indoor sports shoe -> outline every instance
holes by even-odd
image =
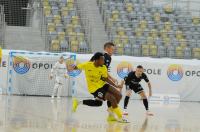
[[[72,105],[72,111],[75,112],[76,112],[76,110],[78,106],[78,100],[75,98],[72,99],[72,103],[73,107]]]
[[[128,115],[128,113],[126,109],[124,109],[123,114],[124,115]]]
[[[154,114],[152,112],[148,111],[145,113],[149,116],[153,116]]]
[[[131,122],[127,122],[129,121],[123,117],[122,118],[117,120],[118,122],[123,123],[129,123]]]
[[[117,119],[113,116],[115,115],[109,114],[107,118],[108,123],[109,122],[113,121],[117,121]]]

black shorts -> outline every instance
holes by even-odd
[[[90,93],[96,98],[100,98],[99,99],[105,100],[105,96],[108,91],[109,85],[110,84],[106,84],[101,88],[97,89],[94,93]]]
[[[126,89],[129,90],[130,89],[134,91],[135,93],[139,94],[144,90],[140,84],[139,85],[133,86],[126,85]]]

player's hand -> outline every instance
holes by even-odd
[[[51,75],[49,77],[51,81],[53,78],[53,76]]]
[[[114,78],[111,80],[116,84],[118,84],[118,80]]]
[[[70,77],[69,76],[65,74],[64,77],[66,78]]]
[[[120,84],[117,86],[121,89],[122,89],[124,84],[124,83],[123,79]]]
[[[67,67],[68,71],[73,71],[74,70],[76,66],[74,65],[68,65],[68,69]]]

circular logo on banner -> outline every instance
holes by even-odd
[[[79,75],[82,71],[80,70],[76,70],[70,71],[68,70],[67,74],[72,77],[75,77]],[[75,61],[73,60],[70,60],[66,61],[66,63],[67,67],[71,65],[71,66],[75,65]],[[79,61],[76,60],[76,65],[79,64]]]
[[[183,70],[181,66],[176,64],[172,64],[174,65],[170,65],[168,68],[167,73],[169,79],[173,81],[178,81],[182,79],[183,75]]]
[[[30,64],[29,60],[21,56],[17,56],[13,58],[13,67],[15,71],[16,72],[20,74],[24,74],[28,72],[30,68]]]
[[[131,72],[133,69],[131,63],[127,62],[123,61],[125,62],[120,62],[122,63],[118,64],[117,69],[117,73],[119,77],[123,79],[123,78],[127,76],[129,72]]]

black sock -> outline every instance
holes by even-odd
[[[124,100],[124,109],[127,109],[127,107],[129,100],[130,97],[128,96],[126,96]]]
[[[102,106],[103,102],[99,100],[95,100],[90,99],[86,100],[83,100],[83,104],[85,105],[97,107],[100,106]]]
[[[148,100],[147,99],[143,99],[143,103],[145,107],[146,110],[149,110],[148,105]]]
[[[108,108],[111,107],[111,102],[109,101],[107,101],[107,104]]]

